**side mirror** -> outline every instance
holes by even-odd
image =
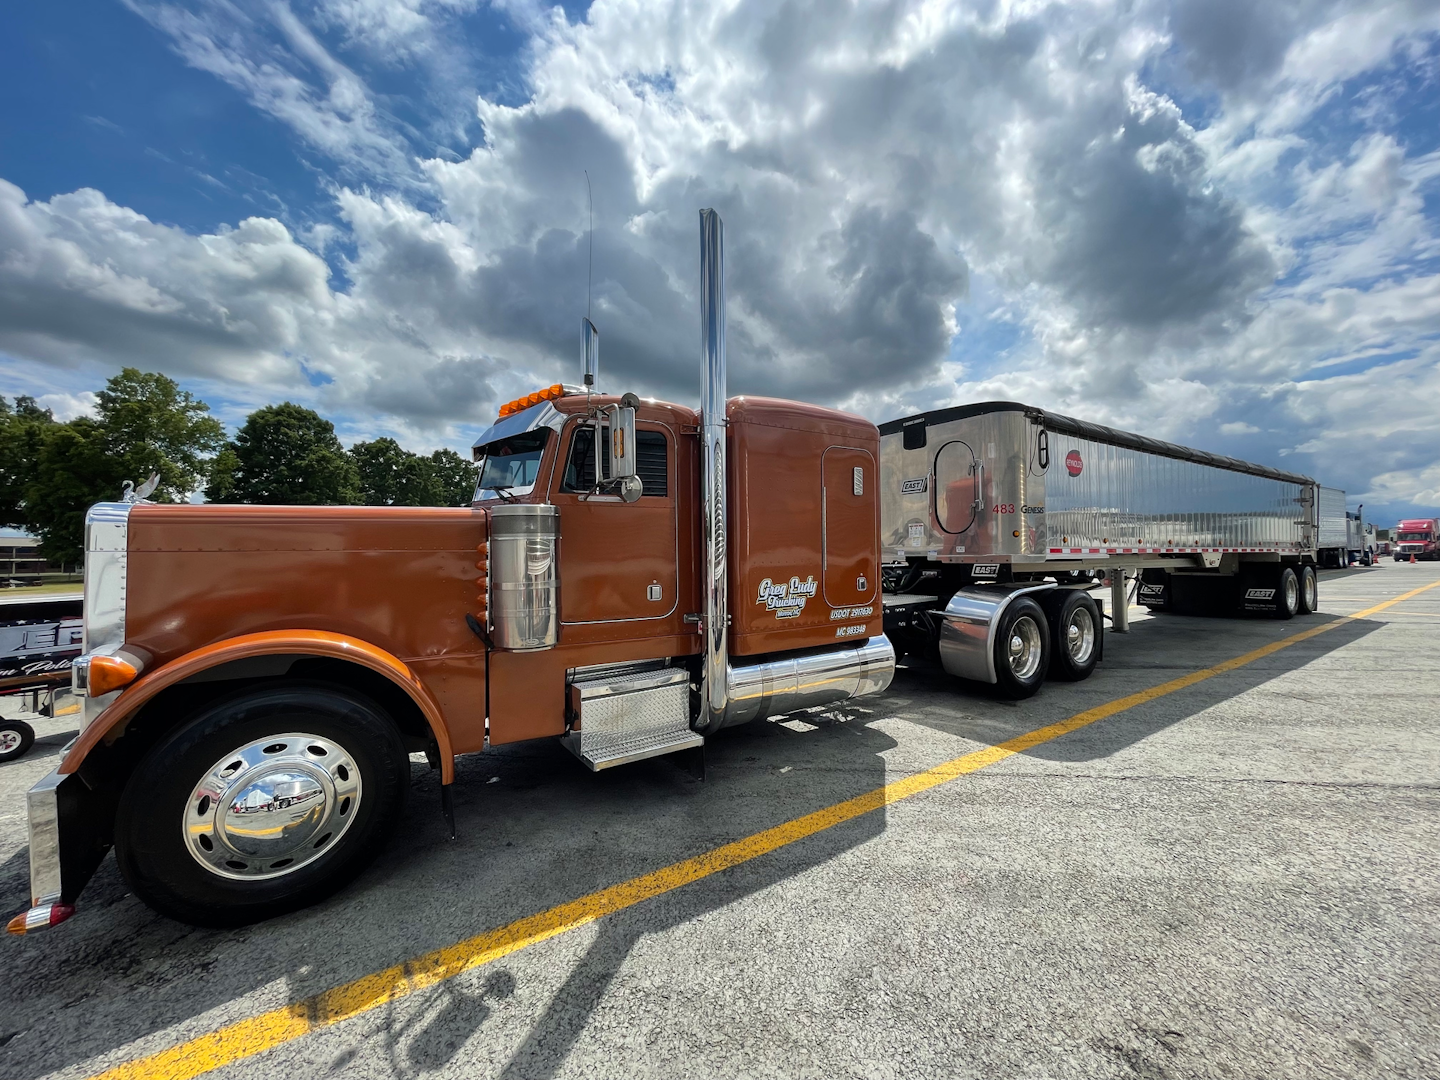
[[[638,474],[619,478],[616,482],[616,493],[624,503],[635,503],[643,493],[643,483]]]
[[[609,415],[610,459],[610,480],[620,480],[631,477],[637,477],[638,465],[636,434],[636,413],[633,407],[612,406],[606,410]]]

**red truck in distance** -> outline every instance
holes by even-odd
[[[1437,547],[1437,536],[1440,536],[1440,520],[1432,519],[1412,519],[1400,521],[1395,532],[1395,541],[1392,545],[1396,562],[1408,562],[1412,556],[1418,561],[1434,560],[1440,557],[1440,547]]]

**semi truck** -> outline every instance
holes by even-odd
[[[155,910],[196,925],[239,925],[303,906],[337,889],[368,864],[393,826],[409,788],[410,754],[424,754],[440,774],[441,812],[452,837],[455,757],[522,740],[555,738],[592,771],[680,751],[703,753],[706,740],[734,725],[885,692],[900,651],[935,654],[949,671],[1019,699],[1035,692],[1047,674],[1083,679],[1103,653],[1103,618],[1088,589],[1107,571],[1123,600],[1128,575],[1156,572],[1164,606],[1177,610],[1208,590],[1284,618],[1314,608],[1314,481],[1003,402],[924,414],[881,426],[832,408],[726,392],[722,222],[709,209],[700,213],[701,394],[699,408],[599,392],[599,332],[586,318],[580,383],[556,384],[506,404],[472,449],[481,466],[475,502],[463,508],[158,505],[136,499],[94,506],[86,516],[83,651],[73,664],[73,685],[84,706],[82,731],[59,765],[27,793],[32,906],[9,923],[19,934],[62,923],[100,860],[112,849],[130,889]],[[1123,602],[1110,615],[1125,630]]]
[[[1429,561],[1440,557],[1440,519],[1406,519],[1399,522],[1394,534],[1395,538],[1392,547],[1396,561],[1409,561],[1413,558],[1418,561]]]
[[[48,717],[55,714],[57,698],[69,696],[71,662],[82,653],[82,595],[75,593],[44,595],[26,595],[0,598],[0,698],[23,698],[30,713]],[[0,764],[21,757],[33,746],[35,731],[21,716],[0,716]]]

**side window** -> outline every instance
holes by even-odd
[[[637,470],[643,484],[643,496],[664,497],[668,496],[668,440],[662,431],[638,430],[637,435]],[[576,427],[562,480],[561,491],[569,493],[587,493],[594,486],[596,473],[595,462],[594,429],[589,424]],[[609,468],[609,438],[602,438],[602,447],[605,469]],[[602,435],[608,436],[609,426],[603,426]]]

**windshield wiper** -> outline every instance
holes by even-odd
[[[494,486],[487,486],[481,490],[487,490],[494,491],[499,498],[503,501],[514,501],[516,497],[507,493],[512,489],[514,485],[498,485]]]

